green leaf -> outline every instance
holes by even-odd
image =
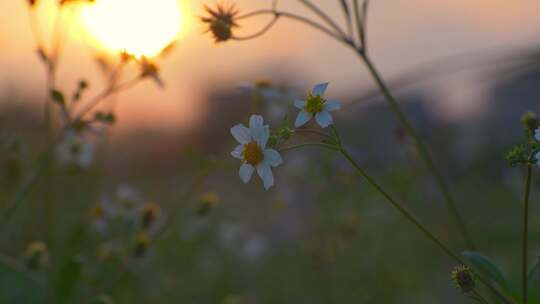
[[[82,266],[82,262],[79,258],[73,257],[64,263],[61,268],[59,272],[57,277],[55,290],[56,299],[56,303],[61,304],[65,303],[69,303],[72,297],[78,280],[81,274]]]
[[[57,90],[51,90],[51,97],[53,100],[54,101],[62,106],[65,106],[65,98],[62,92],[61,92]]]
[[[508,285],[506,280],[502,272],[494,262],[490,259],[484,256],[480,252],[466,251],[461,254],[477,269],[486,275],[494,281],[502,288],[507,291],[509,291]]]

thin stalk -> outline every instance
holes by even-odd
[[[262,9],[264,10],[259,10],[240,16],[236,17],[236,20],[241,20],[260,15],[272,15],[278,17],[283,17],[301,22],[314,28],[333,38],[338,41],[347,45],[350,45],[350,39],[344,37],[330,29],[316,22],[302,16],[287,12],[270,9]]]
[[[525,186],[524,201],[523,227],[523,232],[522,236],[523,240],[522,253],[522,290],[523,304],[528,304],[528,233],[529,211],[529,205],[530,191],[532,179],[532,166],[528,164],[527,169],[527,174]]]
[[[34,173],[33,173],[18,191],[13,199],[7,206],[7,208],[2,216],[2,220],[0,222],[0,233],[6,225],[8,221],[15,212],[20,206],[25,197],[27,196],[32,188],[37,182],[41,176],[48,167],[50,162],[51,155],[54,149],[56,141],[51,144],[47,150],[40,155],[38,162],[38,166]]]
[[[142,77],[138,77],[119,85],[112,87],[107,88],[103,91],[87,102],[85,106],[78,113],[72,121],[76,121],[80,120],[89,112],[94,108],[99,105],[99,103],[112,94],[114,94],[132,87],[139,83]]]
[[[339,148],[333,145],[326,144],[322,143],[304,143],[302,144],[294,145],[286,147],[281,148],[280,147],[279,152],[284,152],[302,148],[307,147],[321,147],[332,150],[338,151],[340,149]]]
[[[475,299],[476,299],[481,303],[485,304],[489,304],[489,302],[479,293],[477,292],[479,291],[473,290],[473,294]]]
[[[367,182],[374,188],[395,208],[410,222],[415,226],[430,240],[441,249],[441,250],[458,263],[464,265],[468,265],[461,257],[455,253],[437,237],[432,233],[423,225],[408,211],[380,186],[352,157],[346,150],[341,147],[338,150]],[[502,301],[507,304],[511,304],[513,303],[509,300],[494,287],[485,279],[480,275],[475,273],[476,277],[498,297]]]
[[[273,19],[264,27],[259,31],[255,33],[248,36],[239,37],[235,36],[234,35],[232,39],[240,41],[245,40],[250,40],[259,37],[263,35],[268,31],[275,25],[279,18],[279,15],[275,15]]]
[[[413,138],[413,140],[421,158],[425,163],[435,179],[446,202],[448,208],[454,218],[463,238],[469,247],[474,250],[476,247],[471,237],[465,222],[460,213],[453,197],[450,192],[448,187],[441,174],[438,170],[431,155],[423,142],[418,135],[416,130],[409,121],[377,70],[370,58],[362,51],[357,51],[365,63],[370,73],[387,101],[390,105],[392,110],[409,135]]]
[[[297,0],[300,2],[310,9],[311,10],[323,20],[338,33],[341,37],[346,38],[347,36],[343,30],[335,23],[335,21],[326,14],[318,7],[309,1],[307,0]]]

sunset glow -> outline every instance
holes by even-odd
[[[124,51],[137,56],[154,56],[173,41],[177,39],[182,25],[182,18],[179,3],[175,0],[97,0],[95,4],[84,8],[81,13],[81,21],[91,37],[99,46],[114,52]]]

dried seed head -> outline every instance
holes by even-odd
[[[472,292],[475,288],[475,280],[474,275],[469,267],[464,265],[457,266],[452,272],[451,275],[452,280],[456,283],[457,287],[465,294]]]
[[[239,25],[235,22],[235,18],[239,12],[234,5],[227,6],[223,4],[217,4],[215,8],[213,9],[205,5],[206,12],[210,15],[205,17],[201,17],[202,22],[207,23],[209,27],[208,31],[212,32],[216,43],[223,42],[233,38],[233,29]]]

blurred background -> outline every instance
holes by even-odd
[[[276,128],[286,116],[293,117],[292,99],[302,98],[315,83],[330,81],[328,95],[344,103],[344,109],[334,117],[347,145],[358,159],[381,183],[458,252],[467,249],[447,211],[437,187],[355,53],[302,24],[283,19],[266,35],[250,41],[215,44],[199,19],[209,2],[180,0],[179,40],[167,55],[156,59],[165,85],[162,89],[149,81],[110,99],[104,107],[114,108],[118,121],[97,139],[94,164],[85,169],[55,165],[50,180],[40,180],[0,237],[0,251],[9,259],[20,260],[29,241],[42,240],[49,246],[49,269],[36,274],[38,284],[7,268],[0,268],[0,303],[90,303],[94,297],[105,292],[117,303],[423,303],[468,303],[449,279],[454,264],[405,221],[336,154],[314,150],[286,153],[284,165],[276,170],[276,186],[265,192],[257,179],[245,186],[237,176],[237,163],[228,156],[235,143],[228,130],[239,121],[245,123],[253,112],[262,113]],[[540,112],[540,45],[538,37],[540,4],[537,0],[489,1],[372,0],[369,16],[369,49],[374,61],[432,152],[461,209],[480,251],[497,261],[515,289],[519,287],[520,214],[523,171],[506,165],[504,154],[523,138],[520,116],[528,110]],[[46,146],[42,104],[46,96],[45,71],[38,58],[26,1],[0,0],[0,135],[2,139],[1,201],[7,201],[31,172],[37,155]],[[125,193],[127,188],[143,201],[160,204],[164,218],[177,220],[170,231],[151,245],[145,257],[126,265],[119,262],[121,254],[114,250],[103,260],[101,248],[131,241],[130,227],[114,228],[115,234],[94,231],[87,212],[104,197]],[[73,13],[62,25],[68,39],[59,68],[57,88],[71,92],[81,78],[90,82],[89,96],[107,84],[97,60],[113,55]],[[540,207],[534,198],[540,183],[534,180],[531,216],[531,258],[540,256]],[[45,37],[53,25],[54,5],[52,0],[41,2],[38,15]],[[267,80],[282,94],[268,98],[260,92],[239,89]],[[242,12],[270,7],[272,1],[233,1]],[[278,8],[310,17],[316,17],[295,1],[280,1]],[[261,18],[242,23],[237,33],[247,35],[262,27],[269,19]],[[338,0],[316,2],[336,20],[343,20]],[[76,258],[83,265],[78,276],[69,277],[69,262]],[[65,282],[74,282],[66,298],[54,300],[54,291],[65,290]],[[531,284],[533,301],[540,301],[540,278]],[[150,26],[157,19],[150,11],[139,22]],[[207,204],[210,196],[212,210],[201,212],[201,204]]]

